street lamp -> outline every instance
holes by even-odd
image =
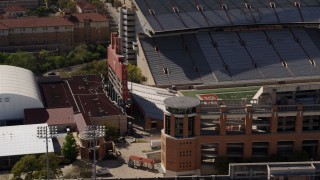
[[[85,127],[85,130],[83,134],[83,138],[92,140],[93,138],[94,144],[94,155],[93,168],[93,172],[94,180],[96,180],[96,147],[97,145],[96,140],[97,138],[105,136],[105,126],[102,126],[93,125]]]
[[[47,180],[51,179],[50,178],[49,175],[50,177],[49,170],[49,165],[48,148],[48,137],[52,137],[51,138],[57,134],[57,126],[40,126],[38,127],[37,128],[37,137],[40,138],[45,138],[46,142],[46,164],[47,168],[46,166],[47,172]]]

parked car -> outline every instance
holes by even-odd
[[[96,172],[96,175],[99,176],[104,176],[111,175],[111,174],[108,168],[100,168],[102,169],[98,169]]]

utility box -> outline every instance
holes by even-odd
[[[159,139],[157,140],[151,140],[150,145],[150,146],[152,149],[156,149],[159,148],[160,150],[161,146],[161,140]]]

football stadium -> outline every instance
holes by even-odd
[[[122,51],[125,57],[134,50],[136,55],[134,63],[140,67],[145,78],[143,84],[152,87],[152,94],[142,93],[138,95],[134,91],[139,92],[138,85],[131,89],[133,100],[137,102],[150,122],[146,122],[147,128],[156,127],[153,123],[163,125],[162,133],[161,166],[166,175],[187,175],[191,174],[204,175],[217,173],[214,163],[218,157],[228,157],[239,163],[245,159],[256,162],[268,161],[270,157],[279,156],[287,160],[295,153],[307,152],[309,160],[320,159],[320,66],[320,0],[133,0],[133,8],[123,7],[120,14],[123,22],[120,26],[120,36],[123,40]],[[157,106],[147,106],[162,95],[156,88],[168,89],[171,94]],[[129,42],[130,28],[134,27],[135,35],[133,42]],[[249,176],[255,179],[267,175],[263,173]],[[143,100],[139,100],[143,96],[147,97]]]

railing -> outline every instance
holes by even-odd
[[[298,106],[296,105],[279,105],[278,108],[278,112],[289,111],[298,111]]]
[[[320,105],[304,105],[303,108],[304,111],[309,111],[320,110]]]

